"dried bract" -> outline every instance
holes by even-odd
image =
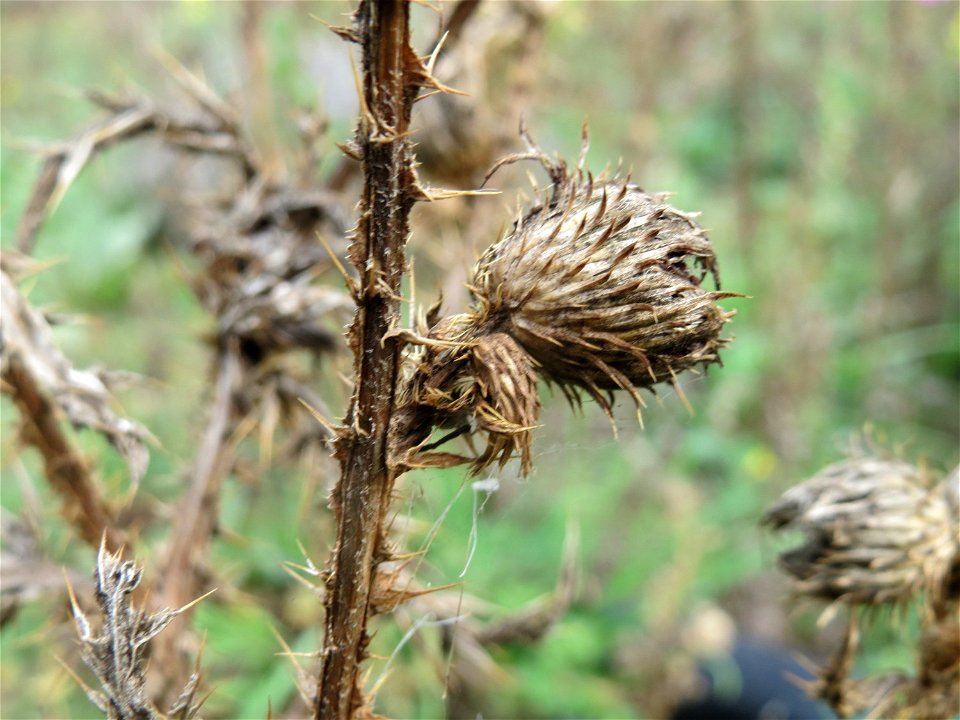
[[[486,450],[475,461],[476,468],[484,468],[497,458],[502,467],[516,451],[520,452],[522,473],[527,474],[531,467],[530,444],[530,432],[537,423],[540,405],[537,393],[536,378],[529,358],[511,337],[503,333],[495,333],[479,339],[471,354],[477,399],[474,410],[477,426],[489,435]]]
[[[948,504],[940,488],[932,488],[924,473],[909,464],[867,457],[843,461],[829,466],[810,479],[787,491],[764,515],[762,522],[774,528],[798,528],[807,535],[803,545],[780,554],[780,566],[796,580],[796,588],[800,594],[830,600],[839,599],[852,604],[873,604],[908,601],[921,591],[935,589],[941,584],[956,549],[956,533]]]

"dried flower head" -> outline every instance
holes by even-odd
[[[487,250],[478,264],[473,283],[477,299],[477,324],[510,335],[536,360],[544,376],[566,388],[584,388],[609,413],[609,402],[602,391],[626,389],[639,406],[643,405],[637,390],[663,381],[674,382],[679,371],[719,361],[719,350],[726,342],[719,333],[731,315],[715,303],[726,294],[702,288],[706,276],[718,277],[712,244],[693,218],[666,205],[666,195],[646,193],[628,182],[596,181],[578,175],[557,188],[550,200],[525,213],[508,236]]]
[[[920,592],[940,586],[956,549],[956,539],[950,509],[941,488],[933,488],[924,473],[911,465],[901,462],[865,457],[835,463],[808,480],[790,489],[767,510],[761,522],[774,528],[798,528],[807,535],[804,544],[780,555],[780,566],[795,579],[797,592],[813,597],[869,605],[910,600]]]
[[[719,362],[719,351],[728,341],[719,335],[732,314],[719,307],[716,300],[737,295],[704,288],[708,276],[720,287],[716,259],[711,242],[692,216],[669,207],[664,194],[648,194],[626,179],[593,176],[579,169],[571,175],[565,163],[548,157],[520,130],[530,152],[505,158],[497,166],[523,159],[539,160],[553,181],[534,208],[522,213],[510,233],[482,254],[470,285],[475,301],[470,312],[432,322],[423,359],[413,381],[413,405],[428,409],[434,425],[457,425],[468,419],[487,434],[487,445],[473,463],[474,472],[519,453],[524,474],[530,468],[530,431],[537,423],[536,373],[560,387],[571,403],[579,404],[581,390],[591,396],[612,420],[612,392],[619,389],[629,392],[639,410],[644,404],[638,390],[666,382],[676,385],[679,372]],[[412,422],[419,442],[429,433],[428,420]],[[463,459],[446,454],[438,460],[452,464]]]

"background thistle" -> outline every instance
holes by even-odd
[[[928,475],[907,463],[872,458],[858,458],[835,463],[785,493],[763,516],[762,523],[775,529],[794,528],[805,532],[805,543],[780,555],[780,566],[794,578],[797,593],[827,600],[839,599],[852,604],[875,604],[910,600],[922,590],[939,587],[956,551],[955,527],[943,485],[932,487]]]
[[[960,564],[960,530],[957,523],[957,471],[952,472],[934,486],[930,474],[906,463],[874,457],[858,457],[830,465],[810,479],[787,491],[765,514],[761,522],[774,528],[794,528],[804,530],[805,543],[780,555],[780,567],[793,577],[797,594],[848,604],[846,636],[809,690],[815,696],[828,701],[841,718],[868,711],[871,717],[890,716],[920,718],[949,718],[960,712],[960,638],[956,619],[960,597],[957,575]],[[916,650],[916,673],[910,677],[895,673],[855,680],[849,677],[860,639],[859,607],[896,603],[903,605],[915,599],[923,591],[922,627]]]

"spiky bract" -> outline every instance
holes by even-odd
[[[527,474],[531,466],[530,447],[530,432],[537,423],[540,407],[536,384],[537,380],[528,356],[508,334],[495,333],[480,338],[472,352],[473,373],[477,397],[474,408],[474,414],[478,428],[488,433],[487,448],[477,459],[475,464],[481,468],[498,458],[503,465],[516,449],[520,452],[522,473]]]

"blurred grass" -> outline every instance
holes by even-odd
[[[615,660],[623,648],[774,567],[776,546],[755,528],[761,509],[784,488],[838,457],[842,446],[869,421],[876,435],[943,470],[957,462],[960,325],[960,203],[958,199],[957,7],[950,3],[737,5],[568,3],[552,6],[543,63],[529,104],[528,124],[543,147],[575,157],[584,115],[591,125],[590,165],[597,170],[622,158],[642,187],[674,191],[676,207],[701,211],[720,256],[724,287],[751,296],[726,302],[738,312],[724,366],[684,384],[698,413],[690,417],[670,391],[646,410],[644,432],[622,407],[618,442],[594,406],[574,417],[559,398],[548,399],[535,441],[536,473],[524,482],[508,474],[478,519],[478,547],[465,578],[465,591],[511,611],[554,588],[567,524],[575,519],[581,535],[582,598],[543,643],[494,652],[514,681],[488,690],[483,713],[491,717],[643,717],[630,670]],[[161,506],[178,496],[202,420],[206,349],[199,341],[211,326],[167,258],[163,200],[182,168],[144,141],[109,151],[84,172],[43,229],[35,255],[64,261],[34,279],[31,300],[87,319],[56,331],[66,353],[77,362],[142,372],[154,380],[121,394],[122,402],[161,439],[141,491]],[[74,90],[134,86],[148,93],[170,93],[147,50],[158,45],[205,73],[215,89],[244,102],[248,78],[241,47],[242,5],[204,2],[43,4],[7,2],[0,6],[2,143],[0,162],[0,243],[9,248],[39,164],[27,145],[69,137],[95,116]],[[265,717],[268,702],[283,708],[294,692],[293,673],[269,629],[271,624],[301,653],[320,647],[321,604],[280,569],[282,560],[302,561],[297,542],[321,565],[333,538],[322,490],[330,481],[327,464],[313,470],[318,492],[305,499],[303,476],[279,471],[227,482],[214,561],[227,585],[202,604],[193,624],[207,634],[205,660],[215,690],[206,717]],[[293,109],[316,104],[330,114],[330,141],[347,139],[355,106],[346,48],[309,15],[337,23],[348,6],[337,3],[265,5],[260,31],[267,50],[272,122],[283,142],[293,137]],[[78,667],[62,597],[39,598],[26,606],[1,634],[3,717],[93,717],[96,713],[52,655]],[[32,454],[16,452],[14,411],[3,399],[3,508],[17,513],[23,502],[19,476],[28,475],[43,512],[44,550],[59,564],[89,572],[93,552],[73,542]],[[426,646],[440,647],[434,629],[399,652],[376,707],[394,717],[440,717],[442,685]],[[469,486],[453,504],[420,575],[435,586],[456,580],[465,565],[474,507]],[[460,471],[411,473],[399,505],[430,526],[465,482]],[[97,463],[113,497],[125,491],[124,466],[99,440],[82,433],[76,439]],[[900,635],[887,634],[871,650],[871,664],[908,664],[911,651]],[[373,652],[389,657],[405,631],[389,618],[379,621]],[[137,550],[151,571],[149,551],[164,540],[164,527],[152,527]],[[422,7],[415,17],[432,31],[434,21]],[[431,279],[417,274],[424,299]]]

